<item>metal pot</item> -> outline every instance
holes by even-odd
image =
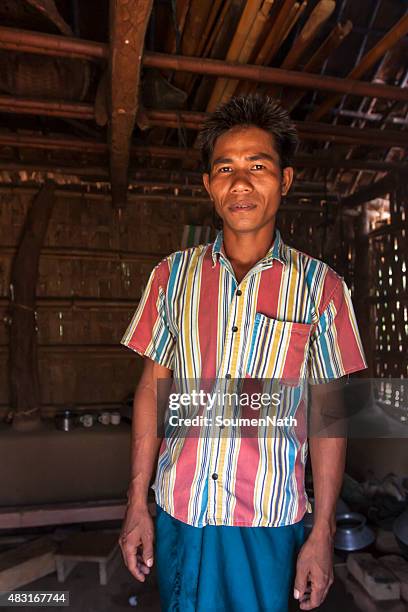
[[[354,512],[345,512],[337,515],[336,518],[336,532],[334,544],[336,549],[348,552],[359,550],[365,548],[373,543],[375,539],[375,534],[366,524],[366,518],[361,514]]]
[[[69,431],[73,429],[73,428],[77,426],[76,418],[76,414],[68,409],[63,412],[55,415],[55,425],[57,429],[64,431]]]

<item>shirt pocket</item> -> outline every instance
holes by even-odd
[[[297,385],[300,378],[304,376],[307,362],[309,341],[312,324],[283,321],[271,318],[261,313],[256,313],[246,371],[247,375],[251,377],[269,379],[276,378],[288,385]]]

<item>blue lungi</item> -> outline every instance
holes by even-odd
[[[262,611],[287,612],[289,596],[293,596],[293,585],[297,555],[304,541],[303,521],[288,526],[274,527],[207,526],[200,528],[189,525],[172,517],[157,505],[156,526],[156,560],[162,611],[209,612],[215,610],[230,612],[258,612]]]

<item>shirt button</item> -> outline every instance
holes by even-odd
[[[231,374],[229,373],[228,372],[225,376],[226,379],[231,379]]]
[[[216,473],[212,474],[212,478],[213,480],[217,480],[218,479],[218,475],[219,474]]]
[[[233,326],[232,328],[232,332],[237,332],[238,331],[238,327],[237,326]]]
[[[238,289],[236,292],[236,294],[237,296],[241,296],[242,295],[242,291]]]

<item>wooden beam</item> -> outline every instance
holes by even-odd
[[[96,521],[119,520],[123,519],[126,507],[126,499],[120,499],[116,500],[93,501],[70,503],[48,504],[35,506],[15,507],[4,507],[0,509],[0,529],[15,529],[51,525],[56,524],[60,525],[70,523],[91,522]]]
[[[34,135],[30,134],[8,133],[0,133],[0,146],[50,150],[79,151],[85,153],[105,154],[108,150],[108,145],[104,142],[90,139],[72,138],[65,136],[45,136],[41,134]],[[186,149],[167,146],[143,145],[131,145],[131,152],[133,155],[173,158],[177,159],[186,157],[197,159],[200,157],[200,153],[197,149],[187,148]]]
[[[11,147],[17,147],[35,149],[51,150],[80,151],[86,153],[102,154],[107,152],[107,143],[94,140],[81,138],[72,138],[65,136],[45,136],[42,134],[30,134],[10,133],[0,133],[0,146]]]
[[[75,118],[85,120],[94,120],[94,106],[90,104],[82,103],[59,102],[53,101],[0,95],[0,112],[15,114],[21,114],[38,115],[54,117],[60,117]]]
[[[142,61],[145,66],[168,70],[181,71],[211,76],[232,78],[276,85],[281,85],[310,90],[317,89],[323,91],[395,100],[408,101],[408,91],[400,88],[379,84],[360,81],[353,78],[340,78],[323,75],[308,74],[301,71],[287,70],[256,65],[249,65],[204,58],[145,52]],[[0,27],[0,48],[5,49],[25,51],[32,53],[45,54],[63,57],[82,57],[88,59],[103,59],[108,57],[108,45],[85,40],[66,38],[22,30]]]
[[[306,122],[295,122],[300,138],[304,140],[320,141],[327,142],[327,141],[348,144],[358,144],[383,148],[397,146],[406,147],[406,135],[404,132],[374,129],[364,130],[343,126]],[[145,117],[149,127],[153,126],[178,127],[182,126],[188,129],[199,130],[209,115],[206,113],[183,111],[165,111],[149,110],[145,112]]]
[[[85,40],[18,29],[4,27],[0,26],[0,49],[60,57],[77,58],[92,60],[107,60],[109,56],[109,48],[107,44]]]
[[[172,55],[168,55],[149,51],[144,53],[143,64],[147,67],[153,67],[165,70],[183,71],[212,76],[218,76],[280,85],[284,85],[306,89],[315,89],[353,95],[381,98],[395,100],[408,101],[408,89],[403,89],[386,85],[328,76],[261,66],[240,64],[220,60]]]
[[[131,140],[138,108],[138,94],[145,33],[152,8],[153,0],[110,0],[110,109],[111,115],[109,125],[110,168],[113,206],[117,208],[123,207],[126,203]]]
[[[0,133],[0,146],[45,150],[57,150],[86,152],[98,154],[106,153],[107,149],[106,143],[95,141],[88,139],[60,137],[50,137],[42,135],[26,135],[10,133],[5,134]],[[326,156],[316,155],[305,155],[301,154],[295,157],[294,166],[300,168],[326,168],[368,170],[382,172],[393,170],[406,170],[406,162],[388,162],[379,160],[361,159],[348,159],[335,155]],[[132,145],[131,150],[132,156],[159,157],[175,159],[194,158],[199,160],[200,152],[196,149],[190,148],[186,149],[166,146],[154,146]]]
[[[390,173],[384,177],[384,178],[361,190],[341,200],[340,205],[342,208],[347,207],[354,207],[368,202],[374,199],[385,195],[394,189],[397,181],[396,175]]]
[[[380,58],[384,56],[386,52],[396,45],[408,31],[408,13],[406,13],[385,35],[373,48],[369,50],[359,63],[347,76],[345,80],[352,79],[359,79],[371,68],[375,65]],[[310,114],[310,119],[316,121],[320,119],[332,108],[336,105],[340,98],[339,96],[331,96]]]
[[[13,427],[17,429],[29,429],[36,426],[40,420],[40,392],[37,354],[36,317],[35,313],[36,291],[40,253],[54,204],[54,185],[48,183],[41,188],[29,209],[18,248],[12,264],[10,287],[11,296],[10,303],[10,348],[9,367],[11,407],[14,413],[13,422]]]

